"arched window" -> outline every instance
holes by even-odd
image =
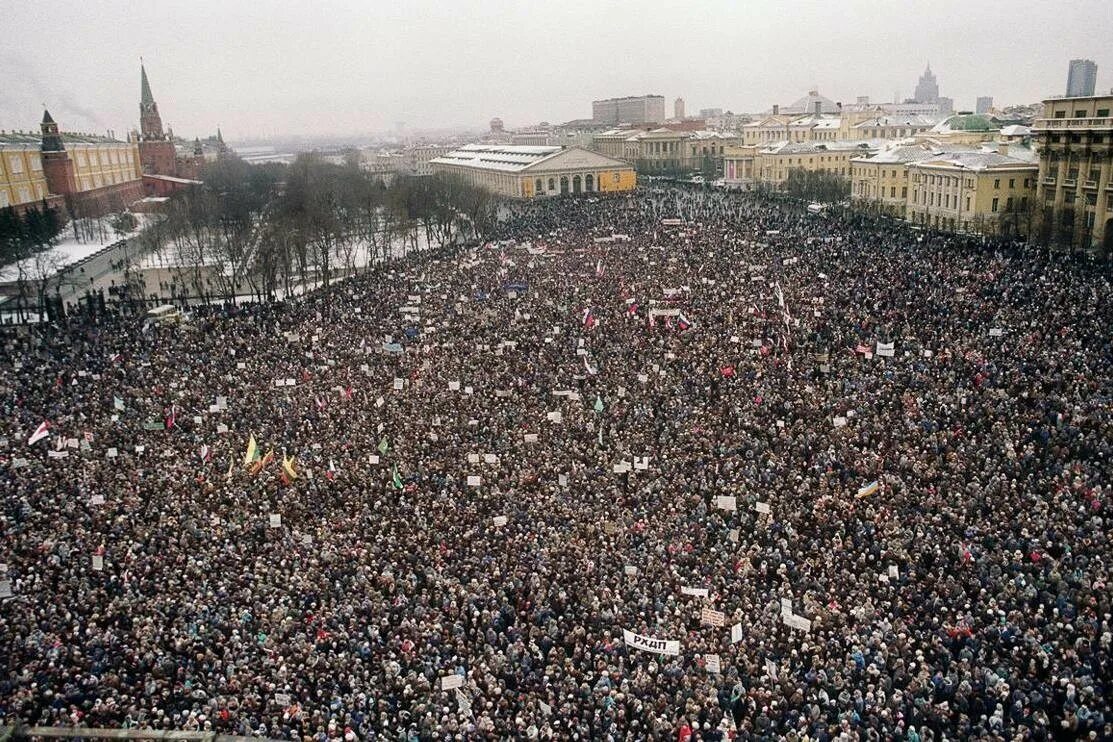
[[[573,183],[573,193],[577,193],[577,194],[582,192],[582,188],[581,175],[577,174],[573,176],[572,185]]]
[[[560,176],[560,194],[567,194],[569,191],[569,182],[567,176]]]
[[[594,178],[592,174],[587,174],[585,177],[585,191],[590,192],[594,192],[595,189],[594,184]]]
[[[541,178],[537,178],[535,182],[535,194],[538,195],[542,193],[543,189],[543,182]]]
[[[549,178],[548,181],[548,191],[552,192],[556,189],[555,180],[554,178]]]

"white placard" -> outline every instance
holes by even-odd
[[[793,615],[786,616],[782,615],[782,622],[792,628],[804,631],[806,633],[810,632],[811,626],[811,621],[801,616]]]
[[[714,497],[714,504],[716,508],[732,512],[737,510],[737,500],[736,496],[729,496],[722,495]]]
[[[529,443],[536,443],[538,440],[538,434],[534,433],[528,433],[523,436],[524,442]]]
[[[369,457],[370,464],[375,465],[380,463],[380,458],[378,454],[371,454]]]
[[[778,672],[778,668],[776,663],[769,659],[765,659],[765,668],[767,673],[772,680],[776,681],[779,679]]]
[[[237,369],[240,370],[245,370],[246,368],[246,363],[244,362],[238,362],[237,365]]]
[[[708,596],[708,589],[704,588],[699,588],[687,586],[681,586],[681,593],[689,596],[705,598]]]
[[[477,453],[467,453],[467,459],[468,463],[473,464],[479,463],[480,459],[480,455]]]
[[[989,331],[989,337],[999,337],[1003,336],[1003,328],[991,328]]]
[[[462,687],[465,679],[463,675],[457,674],[453,674],[440,677],[441,689],[446,691],[449,690]]]
[[[281,514],[270,514],[268,517],[269,527],[276,528],[281,527]]]
[[[705,668],[707,672],[717,674],[721,672],[721,662],[719,654],[706,654],[703,656],[705,663]]]
[[[493,519],[494,526],[499,527],[505,526],[507,524],[508,520],[507,516],[495,516]]]
[[[90,505],[101,505],[105,504],[105,498],[103,494],[95,494],[90,497]]]
[[[764,514],[771,514],[771,509],[769,504],[764,502],[757,502],[755,505],[756,512]]]
[[[731,529],[728,533],[728,540],[732,543],[738,544],[740,534],[739,529]]]
[[[551,411],[547,413],[547,420],[554,423],[561,423],[563,420],[563,416],[561,411],[557,410],[558,411]]]
[[[638,571],[637,566],[628,565],[624,565],[624,574],[627,576],[636,576]]]
[[[899,570],[898,566],[894,565],[890,565],[888,568],[888,576],[893,579],[899,579]]]
[[[838,428],[846,426],[847,422],[847,418],[844,416],[835,416],[833,419],[834,427]]]
[[[457,380],[458,381],[448,381],[448,389],[451,391],[459,391],[461,387],[461,383]]]
[[[11,580],[9,579],[2,579],[0,582],[0,598],[8,598],[13,596]]]
[[[102,555],[92,555],[92,569],[95,571],[102,571],[104,568],[104,560]]]
[[[701,616],[700,618],[702,626],[708,626],[721,627],[725,625],[725,613],[706,607],[701,609]]]
[[[393,390],[399,391],[403,389],[404,385],[404,378],[393,378]]]
[[[623,629],[623,637],[626,644],[633,648],[653,653],[672,656],[678,655],[680,651],[680,642],[676,640],[659,639],[642,635]]]
[[[118,450],[114,447],[109,447],[106,452],[106,457],[110,458],[114,458],[118,456]]]
[[[893,342],[887,343],[877,342],[876,347],[876,354],[880,357],[895,357],[895,345]]]
[[[481,485],[482,477],[478,475],[469,475],[467,478],[467,485],[470,487],[478,487]]]
[[[567,487],[568,481],[567,475],[563,474],[558,474],[558,485],[562,487]]]
[[[731,643],[737,643],[743,640],[743,628],[741,623],[737,623],[731,626]]]
[[[793,615],[792,602],[790,598],[780,598],[780,603],[781,613],[782,617],[788,615]]]
[[[216,432],[219,434],[227,433],[229,429],[226,424],[221,423],[216,426]]]
[[[483,453],[483,462],[490,465],[494,465],[498,464],[498,456],[493,453]]]

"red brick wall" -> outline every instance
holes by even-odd
[[[144,197],[143,181],[137,179],[73,194],[70,199],[74,211],[74,215],[80,217],[97,217],[123,209],[129,208],[134,202]]]
[[[173,143],[166,141],[141,141],[138,145],[140,155],[141,169],[142,173],[147,174],[176,175],[176,152]]]
[[[48,192],[53,194],[66,195],[74,192],[76,188],[73,163],[65,152],[45,152],[42,157],[43,170]]]

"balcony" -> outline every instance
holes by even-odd
[[[1113,130],[1113,117],[1093,118],[1039,118],[1034,121],[1031,131],[1072,131],[1095,130]]]
[[[1095,180],[1085,180],[1083,183],[1083,189],[1097,189],[1099,183]]]
[[[1047,176],[1042,179],[1042,184],[1048,186],[1054,186],[1056,183],[1056,176]]]
[[[1062,184],[1064,187],[1068,187],[1072,188],[1077,186],[1077,182],[1075,178],[1064,178]]]

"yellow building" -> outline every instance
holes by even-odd
[[[1043,117],[1036,119],[1032,128],[1040,143],[1038,202],[1039,238],[1041,242],[1101,251],[1106,255],[1113,255],[1113,112],[1113,96],[1053,99],[1044,101]]]
[[[703,130],[682,130],[661,127],[646,130],[626,129],[611,130],[595,135],[594,148],[602,154],[634,164],[638,172],[649,174],[660,174],[683,175],[708,169],[720,171],[725,150],[740,143],[739,137],[725,133]]]
[[[854,158],[871,154],[876,151],[876,145],[870,142],[848,141],[816,142],[793,142],[783,141],[767,146],[747,146],[728,148],[724,156],[724,180],[727,186],[747,190],[761,184],[779,188],[786,182],[792,170],[802,170],[806,172],[825,172],[850,179],[851,175],[851,162]]]
[[[915,142],[903,139],[868,157],[858,157],[851,160],[851,199],[856,206],[878,211],[900,218],[906,218],[909,189],[908,166],[912,163],[958,151],[973,151],[972,147],[961,145],[943,145],[936,142]]]
[[[530,198],[583,193],[608,193],[632,191],[637,183],[634,168],[627,163],[585,149],[550,146],[470,144],[430,161],[434,172],[458,175],[467,182],[501,196],[512,198]]]
[[[977,151],[955,152],[910,163],[907,167],[909,187],[906,217],[911,222],[935,229],[1005,235],[1028,235],[1033,223],[1038,166],[1034,163],[996,153]]]
[[[35,135],[14,134],[0,134],[0,208],[13,207],[21,211],[29,205],[38,204],[50,195],[42,164],[39,137]],[[25,137],[28,141],[20,141]]]

